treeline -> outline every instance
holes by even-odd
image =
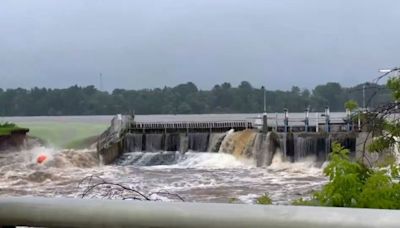
[[[111,92],[100,91],[93,86],[82,87],[74,86],[64,89],[33,88],[28,90],[20,88],[14,89],[0,89],[0,116],[69,115],[105,115],[119,113],[127,113],[133,111],[137,114],[190,114],[213,113],[259,113],[263,111],[263,88],[255,88],[248,82],[244,81],[237,87],[233,87],[228,83],[214,86],[211,90],[199,90],[196,85],[190,82],[173,87],[168,87],[153,89],[132,90],[116,89]],[[332,111],[344,111],[343,103],[350,99],[355,99],[362,107],[363,101],[363,85],[359,85],[349,88],[344,88],[338,83],[329,83],[317,86],[311,91],[294,86],[290,91],[284,91],[278,90],[274,91],[266,90],[267,112],[282,112],[283,108],[288,108],[290,112],[302,112],[305,108],[309,107],[311,111],[323,111],[325,106],[329,106]],[[365,103],[370,107],[375,107],[390,100],[391,96],[385,86],[374,84],[365,84]]]

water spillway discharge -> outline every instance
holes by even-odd
[[[255,142],[253,148],[253,154],[256,161],[256,163],[258,167],[267,166],[271,165],[274,156],[279,147],[275,146],[277,145],[272,140],[272,136],[275,136],[271,133],[266,133],[268,134],[259,133],[261,134],[257,134]]]
[[[164,152],[133,152],[125,153],[114,163],[118,165],[128,166],[126,165],[145,166],[168,165],[176,164],[180,159],[183,155],[181,152],[170,152],[166,151]]]
[[[220,148],[224,138],[226,137],[227,133],[211,133],[209,137],[209,143],[208,150],[206,151],[213,152],[218,152]]]
[[[256,136],[256,132],[249,130],[244,130],[246,131],[234,132],[230,132],[225,138],[221,144],[221,146],[219,152],[232,154],[233,155],[237,157],[248,157],[246,158],[252,157],[251,150],[252,145],[254,144],[254,140]]]
[[[208,150],[209,139],[210,135],[209,133],[189,133],[188,136],[188,147],[189,151],[203,151],[203,152]]]
[[[127,134],[124,139],[122,156],[118,159],[118,163],[127,158],[132,158],[132,152],[140,152],[145,153],[142,155],[136,154],[135,157],[144,156],[138,160],[143,161],[144,157],[153,157],[147,162],[142,162],[139,164],[162,164],[166,163],[171,164],[171,157],[178,159],[178,154],[174,155],[165,152],[179,152],[182,154],[186,152],[200,152],[223,153],[230,154],[239,159],[253,160],[256,167],[263,167],[270,166],[273,162],[274,155],[278,152],[281,154],[283,160],[293,162],[298,162],[310,157],[321,164],[328,159],[328,155],[331,149],[331,143],[335,141],[340,143],[351,151],[355,152],[355,138],[331,135],[312,133],[277,133],[273,132],[263,133],[248,129],[249,130],[237,131],[230,130],[224,133],[211,133],[207,132],[187,133],[153,133],[149,134],[131,133]],[[168,162],[161,162],[167,158]],[[143,155],[150,152],[153,154]],[[130,155],[123,155],[126,153]]]
[[[143,149],[143,134],[132,134],[128,133],[125,137],[124,151],[142,151]]]

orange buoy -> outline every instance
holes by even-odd
[[[36,160],[38,164],[42,164],[47,158],[47,156],[42,154],[43,155],[39,155],[37,158],[37,160]]]

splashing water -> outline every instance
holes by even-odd
[[[278,152],[280,153],[275,154],[274,159],[273,157],[272,164],[266,169],[272,170],[276,172],[285,172],[289,174],[293,174],[293,173],[309,175],[313,176],[317,176],[321,175],[322,169],[321,167],[317,167],[316,164],[316,157],[311,157],[313,156],[303,158],[298,161],[294,163],[290,162],[284,160],[282,153]]]
[[[16,196],[27,195],[52,197],[56,196],[79,197],[84,189],[78,187],[81,180],[85,177],[93,175],[103,178],[110,182],[131,186],[144,193],[166,191],[178,194],[187,201],[206,202],[229,202],[232,197],[243,203],[254,203],[255,197],[267,192],[272,198],[274,203],[285,204],[300,197],[309,195],[313,189],[319,188],[327,179],[321,175],[321,169],[314,167],[312,158],[296,163],[286,162],[279,153],[275,154],[271,166],[257,168],[251,160],[236,157],[231,154],[220,153],[176,152],[164,152],[144,153],[140,152],[126,153],[121,161],[125,162],[109,166],[100,166],[95,150],[58,150],[53,148],[38,147],[15,153],[0,153],[0,195]],[[41,164],[37,164],[36,160],[39,155],[44,155],[48,158]],[[100,188],[93,197],[104,197],[104,191]]]
[[[228,154],[220,153],[195,153],[187,152],[184,156],[176,165],[171,166],[171,168],[183,168],[203,169],[207,170],[218,169],[224,169],[243,168],[247,168],[251,167],[252,161],[243,159],[239,160],[233,156]]]

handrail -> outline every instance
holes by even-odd
[[[400,227],[400,211],[393,210],[359,209],[315,207],[285,206],[269,206],[234,204],[194,203],[150,202],[89,199],[91,200],[58,198],[5,197],[0,199],[0,225],[18,226],[55,227],[177,227],[288,227],[340,228],[371,227]]]
[[[186,121],[178,122],[168,122],[156,121],[154,122],[136,122],[132,124],[131,123],[131,128],[136,129],[140,129],[144,128],[146,129],[177,128],[183,128],[181,129],[190,128],[243,128],[247,128],[252,127],[253,123],[248,121],[198,121],[184,122]]]

